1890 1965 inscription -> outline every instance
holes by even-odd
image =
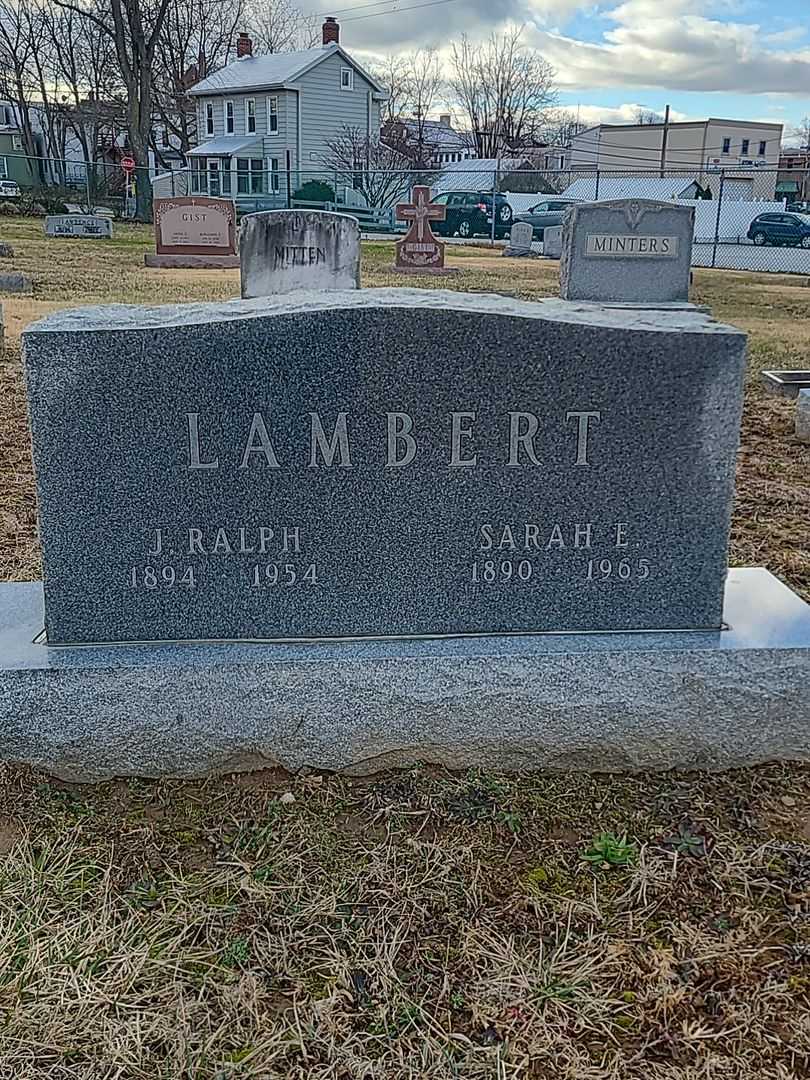
[[[696,311],[640,313],[629,310],[584,310],[557,300],[539,304],[420,290],[372,290],[153,310],[146,316],[120,308],[53,316],[28,332],[25,347],[44,556],[47,630],[50,642],[240,638],[255,639],[719,627],[743,370],[744,336]]]

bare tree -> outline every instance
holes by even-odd
[[[138,171],[136,175],[136,215],[139,220],[149,220],[151,216],[151,184],[149,178],[149,153],[153,120],[153,93],[157,51],[170,0],[88,0],[88,6],[83,7],[68,0],[53,0],[60,8],[72,11],[94,23],[113,43],[126,97],[127,121],[129,146]]]
[[[799,145],[799,149],[806,151],[810,151],[810,115],[805,115],[796,126],[791,129],[791,137],[797,140]]]
[[[169,8],[157,45],[154,75],[154,100],[156,117],[165,131],[171,136],[180,152],[184,154],[197,142],[196,110],[188,91],[192,85],[225,65],[232,51],[237,29],[241,27],[245,14],[244,0],[176,0]],[[161,162],[164,146],[153,139],[153,148],[156,158]]]
[[[542,126],[542,139],[551,146],[566,147],[570,146],[572,140],[580,131],[585,129],[587,125],[579,121],[575,112],[564,109],[556,109],[549,112]]]
[[[662,119],[661,115],[652,110],[643,107],[639,107],[635,110],[634,117],[634,122],[638,125],[653,125],[661,123]]]
[[[259,53],[272,53],[313,47],[320,39],[320,25],[319,16],[312,14],[306,14],[290,0],[248,0],[245,12],[245,27],[252,37]]]
[[[435,50],[425,49],[410,54],[407,59],[409,90],[409,107],[413,118],[410,126],[414,151],[413,162],[416,168],[425,168],[435,156],[435,150],[429,139],[427,122],[439,92],[442,82],[439,60]]]
[[[363,195],[370,207],[390,207],[399,199],[408,194],[412,183],[419,182],[429,184],[436,176],[426,173],[414,179],[411,160],[397,149],[382,142],[378,136],[370,138],[360,129],[344,126],[335,138],[326,142],[327,153],[323,156],[323,163],[338,180],[352,187]]]
[[[33,106],[37,96],[36,60],[38,11],[31,0],[0,0],[0,94],[13,104],[20,127],[24,151],[31,162],[38,157],[38,148],[34,130],[34,113]]]
[[[380,84],[385,87],[388,96],[381,108],[381,122],[384,127],[402,118],[410,110],[411,94],[409,62],[404,54],[390,54],[371,67],[371,72]]]
[[[482,158],[496,157],[505,150],[515,150],[533,145],[540,140],[549,111],[556,103],[553,68],[540,54],[521,45],[522,27],[511,26],[502,33],[493,33],[485,44],[472,44],[465,34],[459,44],[452,45],[451,62],[453,73],[449,84],[454,98],[468,118],[475,139],[478,156]]]
[[[72,136],[79,144],[87,171],[89,194],[96,191],[96,152],[105,143],[113,144],[118,131],[124,127],[125,101],[112,40],[96,24],[73,11],[43,4],[39,57],[50,57],[48,71],[39,66],[40,92],[49,152],[57,175],[65,181],[64,160],[67,154],[67,140]]]

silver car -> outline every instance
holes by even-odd
[[[534,239],[543,240],[545,227],[560,225],[565,211],[571,206],[583,200],[554,196],[550,196],[528,210],[515,216],[515,221],[529,222],[532,226]]]

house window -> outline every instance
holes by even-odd
[[[278,134],[278,96],[272,96],[267,99],[267,128],[268,134]]]
[[[231,135],[235,133],[235,124],[234,101],[226,101],[224,106],[225,126],[225,133]]]
[[[263,180],[263,164],[262,159],[251,159],[239,158],[237,162],[237,194],[255,194],[262,193],[264,189]]]
[[[205,122],[207,135],[212,136],[214,135],[214,106],[213,102],[207,102],[205,105]]]
[[[731,141],[730,137],[723,138],[722,147],[722,152],[725,156],[730,153]]]
[[[341,90],[346,90],[351,91],[354,87],[354,71],[350,68],[342,67],[340,73],[340,86]]]
[[[766,144],[766,140],[761,140],[759,143],[759,147],[758,156],[762,157],[766,155],[766,151],[767,147]]]
[[[269,159],[270,163],[270,173],[269,177],[270,183],[270,191],[274,193],[278,193],[280,189],[279,176],[279,159],[274,157]]]
[[[246,114],[246,133],[256,133],[256,104],[255,99],[251,99],[247,99],[245,104]]]
[[[8,174],[7,161],[6,157],[0,157],[0,179],[8,179]]]
[[[22,136],[18,135],[14,135],[12,138],[12,146],[13,150],[18,152],[23,150],[23,143]]]
[[[746,157],[749,153],[750,139],[743,139],[741,143],[741,156]]]
[[[192,194],[198,194],[206,191],[205,180],[205,168],[202,159],[195,157],[191,157],[191,190]]]

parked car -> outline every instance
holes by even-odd
[[[18,183],[15,181],[6,179],[4,180],[0,180],[0,198],[16,198],[20,196],[21,192]]]
[[[752,221],[746,236],[757,245],[786,245],[810,248],[810,215],[806,214],[782,212],[760,214]]]
[[[531,223],[533,230],[533,235],[535,239],[543,240],[545,227],[560,225],[565,212],[568,208],[581,200],[563,197],[553,197],[542,201],[523,213],[517,214],[514,220]]]
[[[460,237],[467,238],[478,234],[491,235],[492,227],[492,215],[493,193],[476,191],[454,191],[443,193],[432,200],[434,204],[447,206],[445,221],[431,221],[434,234],[452,236],[457,233]],[[504,195],[500,193],[495,193],[495,237],[503,237],[511,227],[513,219],[512,209]]]

